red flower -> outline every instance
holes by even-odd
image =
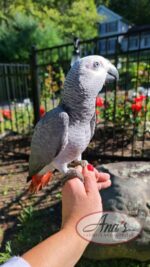
[[[141,95],[138,97],[134,98],[133,102],[134,101],[135,102],[140,102],[144,100],[145,98],[146,100],[146,96],[145,95]]]
[[[10,110],[2,110],[2,114],[5,119],[12,120],[12,114]]]
[[[103,98],[99,97],[97,97],[96,100],[96,105],[97,107],[101,107],[104,106],[104,102]]]
[[[46,112],[44,107],[42,106],[40,106],[40,117],[43,117],[45,115],[45,111]]]
[[[140,102],[138,103],[133,103],[131,107],[133,112],[140,112],[142,108],[142,103]]]
[[[97,108],[96,110],[96,115],[99,115],[100,113],[100,112]]]

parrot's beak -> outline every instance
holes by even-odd
[[[106,83],[109,82],[111,82],[115,80],[118,81],[119,79],[119,75],[118,71],[115,66],[111,64],[109,69],[107,73],[106,79]]]

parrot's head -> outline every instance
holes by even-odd
[[[90,56],[84,57],[75,62],[68,73],[64,84],[64,92],[63,96],[64,100],[68,102],[70,96],[75,100],[79,99],[79,97],[84,100],[87,98],[93,99],[97,97],[98,93],[102,90],[103,86],[106,82],[108,82],[119,79],[119,75],[117,70],[115,66],[107,59],[101,56],[96,55],[92,55]]]

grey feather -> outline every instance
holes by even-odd
[[[36,174],[40,171],[53,160],[66,145],[68,141],[68,133],[69,117],[68,115],[61,106],[58,106],[58,107],[46,113],[46,114],[38,123],[35,128],[34,134],[33,135],[31,145],[31,153],[29,161],[29,175],[30,177]]]
[[[32,139],[31,148],[31,153],[29,165],[29,175],[32,176],[41,171],[44,173],[47,169],[51,171],[51,165],[63,173],[67,173],[68,169],[68,164],[74,160],[80,158],[84,150],[85,150],[94,134],[96,122],[95,107],[96,98],[107,79],[107,75],[118,78],[118,73],[115,67],[106,59],[100,56],[89,56],[79,60],[79,61],[74,64],[68,73],[64,85],[61,103],[58,107],[47,113],[37,125]]]
[[[91,140],[93,137],[95,132],[96,122],[96,114],[95,112],[92,118],[90,123],[91,129]]]

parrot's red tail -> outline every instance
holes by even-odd
[[[45,186],[49,183],[48,182],[52,179],[52,173],[50,172],[45,173],[47,174],[41,175],[37,174],[37,175],[32,176],[32,180],[30,185],[29,188],[29,192],[32,193],[36,193],[40,190]]]

